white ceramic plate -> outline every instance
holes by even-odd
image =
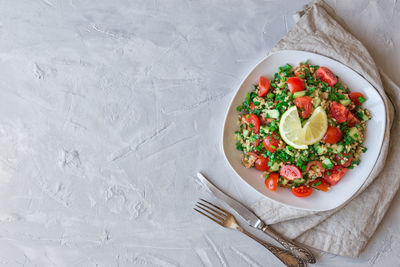
[[[223,148],[226,159],[237,174],[251,186],[266,197],[285,205],[301,209],[317,211],[324,211],[333,209],[346,203],[358,190],[363,184],[367,178],[376,162],[378,156],[382,145],[386,120],[385,109],[383,101],[378,93],[370,83],[357,73],[348,67],[330,58],[309,52],[299,51],[280,51],[269,56],[262,60],[249,74],[241,84],[231,103],[226,116],[223,135]],[[278,67],[288,63],[295,67],[299,62],[303,62],[309,59],[312,64],[327,67],[335,73],[343,83],[347,85],[351,91],[355,91],[362,92],[367,99],[364,105],[371,113],[372,119],[367,122],[366,138],[363,145],[369,149],[362,156],[360,165],[353,169],[348,171],[339,183],[331,188],[329,192],[322,192],[315,189],[310,197],[302,198],[297,198],[287,189],[283,188],[279,188],[274,192],[269,191],[264,184],[264,179],[259,171],[253,168],[249,169],[245,168],[241,163],[241,151],[236,150],[234,133],[238,128],[237,121],[238,113],[235,108],[242,103],[246,95],[251,89],[253,84],[257,84],[260,75],[264,75],[269,78],[272,78]]]

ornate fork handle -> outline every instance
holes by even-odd
[[[285,239],[276,232],[271,228],[267,225],[265,224],[258,228],[277,241],[284,247],[292,252],[293,254],[309,263],[313,263],[317,262],[313,254],[307,249],[303,247],[300,247],[293,242],[293,241]]]
[[[294,256],[291,252],[284,250],[272,245],[267,243],[248,232],[239,226],[237,229],[238,230],[252,238],[258,242],[266,248],[285,264],[286,266],[291,267],[305,267],[306,265],[302,260]]]
[[[247,235],[262,245],[275,255],[279,259],[287,266],[292,267],[303,267],[307,265],[302,259],[298,258],[289,251],[276,247],[260,239],[246,231],[240,226],[233,215],[227,211],[219,207],[214,204],[203,199],[199,199],[202,200],[196,203],[194,210],[210,219],[216,223],[226,228],[235,229]]]

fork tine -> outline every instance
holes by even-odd
[[[224,213],[226,214],[223,216],[229,215],[229,211],[228,213],[227,211],[223,209],[208,201],[201,198],[199,199],[209,204],[218,209]]]
[[[197,210],[199,209],[194,208],[194,210],[207,217],[215,222],[220,225],[223,226],[222,222],[219,221],[213,218],[206,214],[201,211]]]
[[[226,214],[216,210],[209,206],[204,204],[205,203],[197,202],[197,204],[207,208],[207,209],[211,210],[219,215],[224,218],[228,215]],[[210,204],[213,206],[216,206],[214,205]]]
[[[209,210],[207,206],[205,206],[205,208],[202,207],[198,205],[195,205],[195,207],[200,209],[202,210],[211,216],[212,216],[216,219],[221,221],[222,222],[223,222],[225,218],[217,214],[216,214]]]

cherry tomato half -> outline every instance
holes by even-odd
[[[311,186],[319,190],[326,192],[328,191],[330,187],[329,183],[324,180],[325,179],[319,178],[317,179],[313,182],[312,182]]]
[[[269,159],[264,157],[260,155],[259,155],[256,161],[255,162],[255,168],[260,171],[267,171],[269,170],[269,166],[268,165]]]
[[[304,96],[302,97],[298,97],[294,99],[294,103],[301,112],[300,111],[300,116],[305,119],[309,117],[311,114],[313,110],[313,107],[312,98],[308,96]]]
[[[350,97],[351,101],[357,105],[362,105],[361,101],[360,103],[358,99],[360,98],[358,97],[361,97],[365,99],[364,95],[362,93],[358,92],[353,92],[349,94],[349,99]]]
[[[354,113],[348,112],[347,121],[347,123],[348,127],[352,127],[356,125],[356,124],[360,124],[360,120],[356,118],[353,114]]]
[[[272,134],[267,136],[266,136],[263,142],[264,147],[270,152],[275,152],[279,146],[280,142],[281,141],[277,138],[277,134],[275,133]]]
[[[345,106],[341,104],[334,101],[331,103],[330,110],[331,114],[334,119],[339,123],[342,123],[347,121],[348,114],[349,112]]]
[[[298,186],[300,187],[292,188],[291,191],[296,197],[306,197],[311,195],[312,193],[312,188],[305,186]]]
[[[262,76],[260,76],[259,81],[259,92],[258,94],[260,97],[266,95],[269,90],[270,86],[270,82],[266,77]]]
[[[254,133],[258,133],[258,132],[260,128],[260,121],[258,117],[254,114],[247,114],[242,116],[243,120],[249,125],[251,124],[252,125],[251,129]]]
[[[304,80],[298,77],[289,77],[287,80],[287,84],[289,89],[291,93],[299,92],[300,91],[304,91],[305,89]]]
[[[271,191],[276,191],[278,184],[278,180],[279,174],[277,173],[271,173],[265,181],[265,184],[267,188]]]
[[[326,181],[332,186],[337,184],[341,179],[347,171],[347,169],[341,166],[334,166],[333,169],[330,170],[325,172],[323,179]]]
[[[348,157],[350,155],[347,153],[343,153],[341,154],[345,157],[341,157],[340,155],[336,155],[335,157],[335,161],[338,162],[341,166],[346,167],[346,168],[350,166],[353,160],[353,157],[352,156]],[[344,160],[346,161],[342,164],[339,163],[342,162],[342,160]]]
[[[282,176],[288,180],[294,180],[299,178],[303,178],[302,177],[301,171],[295,166],[293,165],[284,165],[280,170],[280,175]]]
[[[342,133],[340,129],[338,127],[328,126],[327,132],[326,133],[322,140],[323,142],[331,144],[334,144],[340,141],[342,137]]]
[[[322,79],[320,80],[327,83],[331,87],[335,85],[338,81],[337,78],[332,71],[325,67],[319,67],[315,72],[315,77]]]

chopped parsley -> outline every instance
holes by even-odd
[[[319,167],[325,167],[325,175],[332,175],[335,166],[339,166],[352,158],[351,165],[347,168],[352,169],[361,162],[357,153],[368,151],[362,144],[364,138],[365,124],[370,115],[362,105],[352,105],[348,95],[350,91],[344,83],[338,82],[330,87],[323,78],[315,77],[314,73],[320,66],[312,65],[308,62],[300,63],[296,68],[296,73],[298,77],[304,80],[305,88],[303,95],[311,97],[314,110],[319,106],[325,109],[328,116],[328,125],[340,128],[342,135],[341,140],[335,144],[328,144],[323,141],[310,145],[306,149],[300,150],[285,143],[280,136],[280,119],[287,110],[294,105],[294,96],[287,87],[287,79],[294,76],[294,68],[289,64],[282,65],[270,80],[270,91],[262,97],[258,96],[259,87],[256,83],[250,92],[246,94],[244,101],[235,109],[242,114],[239,118],[239,130],[235,132],[236,148],[243,152],[243,162],[246,167],[254,167],[255,159],[261,155],[268,159],[265,177],[267,178],[271,172],[277,173],[282,165],[292,165],[298,168],[302,174],[302,178],[292,180],[279,176],[277,185],[288,188],[295,188],[305,184],[315,187],[321,185],[321,180],[314,180],[322,177]],[[338,123],[331,114],[330,105],[333,101],[343,104],[361,121],[352,127],[348,127],[347,122]],[[271,142],[270,148],[275,152],[270,152],[264,147],[263,140],[269,136],[279,140],[279,144]],[[300,114],[300,122],[303,127],[308,120],[301,117],[301,113],[305,108],[299,106],[297,110]],[[257,134],[255,126],[259,122],[247,119],[255,115],[260,119],[260,126]],[[311,169],[316,172],[306,173],[307,165],[314,160],[320,163],[312,165]],[[359,103],[363,103],[367,100],[362,96],[357,98]],[[344,169],[342,166],[339,170]]]
[[[363,97],[361,96],[357,98],[358,102],[363,103],[367,100]]]
[[[243,151],[243,147],[241,143],[239,142],[236,143],[236,148],[241,151]]]

